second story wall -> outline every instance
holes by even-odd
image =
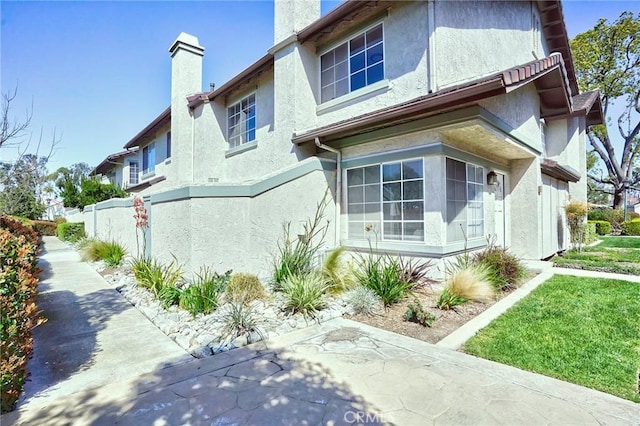
[[[482,1],[478,2],[464,1],[435,1],[435,82],[438,90],[490,75],[521,64],[549,55],[540,28],[540,21],[537,7],[529,1]]]

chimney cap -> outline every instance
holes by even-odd
[[[204,51],[204,47],[200,45],[197,37],[187,33],[181,32],[169,49],[172,56],[181,48],[200,55],[202,56]]]

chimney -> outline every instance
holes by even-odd
[[[187,96],[202,92],[202,58],[204,54],[204,49],[199,43],[197,37],[182,32],[169,49],[172,58],[171,73],[171,125],[172,147],[172,162],[174,170],[172,173],[179,182],[189,183],[193,181],[194,156],[191,131],[191,118],[188,106]]]
[[[204,48],[200,46],[197,37],[182,32],[169,49],[172,59],[172,90],[171,92],[172,102],[175,97],[185,97],[192,94],[201,92],[202,78],[202,57],[204,54]]]
[[[274,0],[274,46],[291,36],[295,34],[320,18],[320,0]]]

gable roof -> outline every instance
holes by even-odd
[[[568,87],[568,83],[562,57],[558,52],[548,57],[506,70],[496,74],[416,98],[403,103],[384,108],[298,134],[293,135],[292,142],[298,144],[312,141],[321,136],[324,142],[407,122],[474,104],[483,99],[513,91],[527,84],[534,84],[540,97],[541,117],[550,119],[564,117],[576,112]]]
[[[586,116],[586,122],[587,126],[604,123],[604,114],[602,108],[600,93],[598,90],[582,93],[573,97],[574,111],[583,111]]]
[[[125,149],[129,149],[135,147],[137,147],[143,144],[149,140],[154,138],[156,132],[162,127],[167,124],[171,122],[171,107],[169,106],[158,116],[142,130],[137,134],[128,142],[124,146]]]
[[[218,88],[208,92],[204,92],[187,97],[189,108],[193,109],[204,103],[219,97],[228,95],[243,84],[247,83],[251,79],[259,77],[260,74],[268,69],[273,67],[274,61],[273,55],[267,54],[227,82]]]

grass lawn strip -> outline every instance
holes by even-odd
[[[636,275],[640,275],[640,238],[628,237],[602,237],[602,242],[596,246],[590,247],[585,247],[581,252],[573,251],[568,251],[561,257],[554,257],[552,260],[555,266],[563,267],[617,273]]]
[[[636,402],[640,402],[638,390],[638,372],[640,368],[640,284],[624,281],[556,275],[543,284],[467,342],[463,348],[466,353],[589,387]]]
[[[633,248],[640,249],[640,237],[624,237],[604,236],[598,237],[603,241],[595,247],[605,247],[628,248]]]

